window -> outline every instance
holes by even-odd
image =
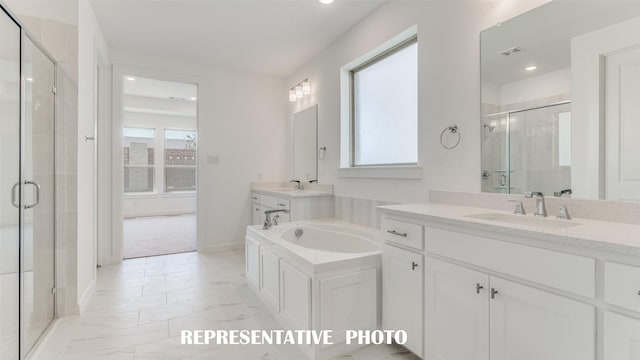
[[[154,163],[154,153],[155,133],[154,129],[145,128],[123,127],[123,137],[124,189],[124,193],[154,192],[154,187],[155,172]]]
[[[351,166],[394,165],[417,164],[417,123],[418,100],[417,91],[418,84],[417,73],[417,39],[413,37],[350,71],[351,85]]]
[[[164,134],[165,148],[164,152],[165,185],[165,192],[180,191],[196,191],[196,140],[197,138],[195,130],[165,130]]]

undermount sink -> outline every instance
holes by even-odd
[[[465,217],[505,223],[515,225],[533,226],[534,227],[554,229],[564,229],[580,225],[582,224],[571,221],[535,217],[523,215],[515,215],[500,213],[483,213],[479,214],[467,215]]]

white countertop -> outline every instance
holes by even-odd
[[[577,218],[567,221],[578,225],[560,229],[541,226],[513,224],[491,220],[466,217],[471,215],[491,213],[502,214],[511,214],[511,212],[482,208],[436,203],[420,203],[416,204],[390,205],[377,207],[384,213],[398,216],[409,217],[421,220],[475,229],[495,232],[504,235],[509,235],[559,243],[574,246],[584,247],[596,250],[613,252],[640,257],[640,225],[634,225]],[[534,217],[530,213],[526,217]],[[556,219],[550,215],[549,219]]]
[[[252,192],[268,195],[280,197],[294,198],[305,197],[333,196],[332,192],[311,189],[299,190],[294,190],[291,188],[253,188]]]

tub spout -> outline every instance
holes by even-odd
[[[270,209],[272,210],[267,210],[263,213],[265,213],[265,221],[263,227],[264,230],[270,229],[273,225],[271,214],[280,212],[289,213],[289,211],[285,209]]]

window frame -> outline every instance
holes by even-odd
[[[138,129],[153,130],[153,149],[154,153],[153,158],[153,165],[130,165],[124,164],[124,158],[122,158],[123,162],[123,193],[125,197],[130,196],[147,196],[154,195],[158,193],[158,183],[157,185],[158,173],[157,175],[158,170],[157,151],[156,152],[157,147],[158,129],[154,127],[145,126],[129,125],[122,125],[123,133],[125,128],[134,129]],[[127,168],[131,168],[133,167],[142,168],[153,169],[152,174],[152,191],[127,191],[124,182],[124,170]],[[123,142],[122,150],[124,151],[124,141],[125,136],[122,136]]]
[[[392,46],[373,57],[350,69],[348,73],[349,81],[349,130],[350,134],[349,145],[350,149],[349,154],[349,164],[350,168],[383,167],[397,167],[418,166],[418,160],[415,162],[393,163],[360,164],[356,164],[355,158],[356,134],[355,128],[356,124],[356,103],[355,99],[356,93],[355,78],[355,74],[360,71],[372,66],[414,44],[418,44],[418,38],[416,33],[414,35]],[[420,151],[416,150],[416,159]]]
[[[162,142],[163,140],[163,164],[162,169],[164,181],[162,194],[181,194],[196,193],[197,189],[197,163],[198,159],[197,154],[197,144],[198,134],[197,129],[183,129],[163,127],[162,129],[163,135]],[[195,165],[171,165],[167,166],[166,161],[167,143],[167,139],[166,135],[167,131],[178,131],[194,133],[196,136]],[[195,178],[195,189],[191,190],[171,190],[167,189],[167,167],[172,168],[193,168],[195,171],[196,180]]]

